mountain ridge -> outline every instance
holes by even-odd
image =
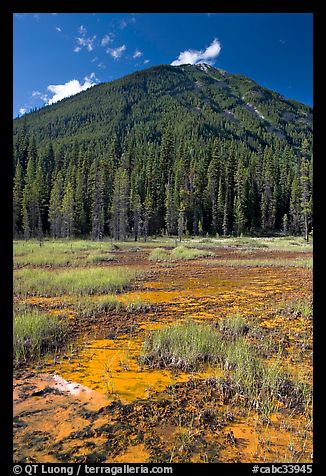
[[[310,107],[285,98],[242,75],[234,75],[206,64],[173,66],[164,64],[136,72],[109,83],[102,83],[76,95],[14,120],[15,214],[15,235],[28,237],[51,233],[53,237],[88,236],[98,239],[106,234],[118,239],[132,235],[136,238],[156,233],[181,234],[216,233],[225,234],[288,232],[307,235],[312,226],[312,175],[313,111]]]
[[[33,128],[33,123],[39,116],[43,121],[49,121],[48,132],[51,139],[57,139],[59,134],[52,134],[50,130],[54,127],[51,116],[70,106],[79,106],[80,116],[83,122],[83,117],[88,124],[100,122],[99,116],[103,108],[103,102],[109,94],[118,95],[114,113],[123,121],[128,114],[134,123],[139,123],[137,111],[137,106],[143,107],[146,102],[145,97],[148,94],[153,106],[149,114],[155,114],[155,109],[161,109],[160,98],[170,96],[174,108],[179,107],[184,108],[183,113],[193,115],[199,113],[201,122],[207,126],[204,116],[207,111],[215,116],[210,122],[218,123],[217,129],[213,127],[215,135],[219,126],[223,126],[224,121],[238,120],[241,124],[243,113],[244,109],[256,116],[255,126],[264,128],[267,133],[278,133],[288,138],[284,127],[286,123],[292,123],[312,125],[312,108],[296,101],[283,98],[280,94],[263,87],[246,76],[230,73],[204,63],[199,65],[184,65],[178,66],[160,65],[134,72],[116,80],[95,85],[87,90],[14,120],[14,134],[16,125],[24,121]],[[69,126],[71,122],[68,117],[64,122],[62,129],[66,138],[73,134]],[[156,77],[164,76],[159,82],[160,88],[155,86]],[[272,114],[278,101],[279,115]],[[107,103],[107,112],[112,115],[112,109]],[[88,111],[84,115],[87,101],[92,101],[87,105]],[[170,113],[169,121],[173,123],[173,117]],[[72,115],[79,113],[78,108]]]

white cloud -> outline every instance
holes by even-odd
[[[32,94],[32,96],[40,99],[45,102],[49,101],[48,100],[48,95],[40,92],[41,91],[33,91]]]
[[[74,52],[79,52],[84,46],[89,52],[93,51],[94,47],[94,42],[96,38],[96,35],[94,35],[94,36],[90,38],[82,37],[77,37],[76,40],[78,45],[74,50]]]
[[[171,65],[178,66],[184,64],[199,64],[204,62],[209,64],[213,64],[216,57],[220,54],[221,46],[220,42],[216,39],[214,39],[210,46],[203,50],[187,50],[180,53],[177,59],[172,62]]]
[[[118,25],[121,30],[125,29],[128,25],[132,25],[136,23],[136,20],[135,15],[134,17],[132,13],[132,16],[124,18],[120,21]]]
[[[85,36],[87,32],[87,29],[82,25],[81,25],[78,30],[79,33],[83,36]]]
[[[121,46],[116,48],[109,48],[105,51],[109,54],[116,60],[120,58],[125,50],[126,50],[126,46],[124,45]]]
[[[100,81],[96,77],[95,73],[91,73],[90,76],[86,76],[84,79],[84,83],[82,84],[76,79],[71,80],[62,85],[50,85],[46,88],[53,94],[52,98],[48,99],[47,104],[50,105],[55,103],[67,97],[69,97],[78,93],[84,91],[98,83]]]
[[[107,34],[102,38],[101,42],[101,46],[103,46],[103,47],[107,45],[109,45],[107,44],[113,41],[113,35],[111,34]]]
[[[106,69],[106,67],[104,63],[102,62],[98,64],[97,67],[102,69]]]
[[[139,58],[139,57],[143,56],[143,52],[138,49],[136,49],[133,55],[134,60],[135,58]]]
[[[27,111],[27,109],[23,107],[19,109],[19,115],[24,115]]]
[[[98,59],[97,55],[96,57],[94,57],[91,61],[92,63],[97,61]]]
[[[55,29],[57,32],[62,32],[62,29],[61,28],[56,26]]]
[[[97,80],[96,75],[93,71],[90,75],[91,76],[85,76],[84,80],[88,82],[91,82],[92,78],[93,80],[94,78],[95,82],[98,82],[98,78]]]
[[[150,62],[150,61],[151,60],[145,59],[143,63],[146,64]]]
[[[122,29],[126,28],[128,24],[127,21],[123,19],[122,21],[121,19],[120,25],[120,29]]]

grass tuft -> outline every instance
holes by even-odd
[[[286,302],[282,302],[275,307],[276,312],[279,312],[284,315],[294,318],[301,317],[305,319],[311,320],[313,317],[313,304],[312,300],[305,299],[303,300],[294,300]]]
[[[124,268],[100,268],[95,268],[60,270],[53,270],[23,269],[15,271],[14,280],[14,293],[20,295],[51,296],[58,296],[64,294],[74,294],[83,295],[102,294],[114,291],[121,291],[126,288],[135,277],[136,271]]]
[[[157,248],[152,250],[149,256],[149,260],[156,261],[169,261],[184,260],[188,260],[205,257],[212,256],[214,253],[208,250],[202,250],[194,248],[190,248],[182,245],[180,245],[170,251],[162,248]]]
[[[54,351],[63,344],[66,330],[66,325],[64,321],[57,316],[47,315],[38,311],[25,309],[15,312],[13,324],[13,347],[15,364],[20,364],[28,360],[38,358],[45,353],[50,351]]]
[[[206,263],[211,266],[217,266],[240,267],[287,267],[285,268],[292,267],[301,268],[312,269],[313,265],[313,261],[311,258],[303,259],[281,259],[271,258],[269,259],[215,259],[211,260]]]
[[[171,367],[186,371],[196,370],[204,363],[216,363],[219,359],[221,352],[221,347],[223,344],[216,331],[211,325],[199,324],[190,321],[185,324],[178,324],[151,332],[145,341],[143,347],[143,352],[141,362],[154,368]]]
[[[214,381],[224,400],[229,401],[235,399],[267,416],[276,411],[280,402],[291,408],[304,412],[311,399],[311,386],[305,384],[293,383],[282,365],[282,358],[279,354],[272,362],[264,361],[243,335],[244,329],[244,322],[238,317],[226,322],[222,328],[222,334],[218,333],[217,329],[209,325],[199,324],[190,321],[186,323],[177,324],[151,332],[145,341],[143,347],[141,362],[155,368],[172,367],[185,371],[199,370],[205,364],[217,364],[226,371],[226,378],[216,379],[209,379],[210,383]],[[231,340],[225,340],[225,333],[232,336]]]
[[[249,327],[245,320],[239,315],[231,316],[226,318],[219,321],[218,325],[219,329],[223,335],[231,339],[235,339],[239,337],[248,333]]]

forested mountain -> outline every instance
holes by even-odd
[[[137,237],[161,233],[176,234],[234,234],[249,233],[268,234],[281,230],[286,233],[307,234],[312,227],[312,109],[260,86],[249,78],[232,74],[205,64],[200,65],[158,66],[134,73],[110,83],[103,83],[78,94],[14,120],[14,235],[26,238],[48,234],[57,237],[90,235],[96,240],[107,234],[119,240],[129,236]]]

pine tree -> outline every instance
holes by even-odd
[[[183,203],[181,202],[178,214],[178,236],[180,243],[184,235],[186,227],[185,214],[185,208]]]
[[[106,180],[105,173],[105,167],[103,161],[97,161],[97,159],[94,163],[94,168],[95,170],[94,175],[95,185],[92,192],[91,216],[92,222],[92,240],[98,240],[102,238],[104,234],[105,216],[105,203],[104,199],[105,191]]]
[[[14,180],[13,195],[13,229],[14,237],[16,238],[20,235],[22,228],[22,213],[23,191],[23,172],[20,160],[17,161],[17,162]]]
[[[149,232],[149,226],[150,220],[152,216],[153,210],[153,202],[149,191],[148,189],[146,196],[143,206],[143,232],[144,240],[147,241],[147,239]]]
[[[70,181],[65,186],[61,209],[62,213],[62,236],[65,238],[72,238],[74,233],[74,220],[75,222],[74,209],[75,205],[74,198],[74,190],[72,185]]]
[[[223,213],[223,220],[222,227],[223,235],[226,236],[228,235],[230,231],[229,216],[230,213],[229,208],[229,195],[228,190],[226,187],[225,193],[225,197]]]
[[[77,171],[76,181],[75,200],[75,226],[76,234],[82,236],[87,233],[87,224],[86,201],[85,184],[86,180],[85,173],[85,166],[84,161],[79,167]]]
[[[304,236],[307,243],[309,239],[309,229],[311,217],[312,207],[310,186],[309,169],[309,163],[308,159],[303,158],[301,162],[300,173],[301,197],[300,195],[301,214],[304,227]]]
[[[130,195],[130,209],[132,216],[132,229],[134,237],[134,240],[137,241],[140,234],[142,224],[141,221],[141,199],[136,186],[135,181],[133,179],[132,183]]]
[[[34,146],[30,150],[26,171],[25,184],[23,192],[22,205],[22,214],[23,228],[25,240],[36,236],[39,223],[39,207],[37,190],[36,183],[36,156],[34,152]]]
[[[175,234],[176,230],[176,213],[174,201],[174,195],[171,182],[172,182],[172,178],[170,178],[170,179],[166,186],[166,198],[165,203],[166,211],[165,218],[167,233],[169,235],[171,235]]]
[[[36,168],[35,177],[34,190],[35,196],[35,207],[37,207],[37,223],[38,221],[37,230],[38,230],[37,235],[39,236],[43,236],[43,230],[48,230],[48,218],[49,196],[47,178],[44,174],[41,160],[39,160]]]
[[[25,116],[22,128],[18,132],[15,143],[14,150],[14,156],[16,161],[15,166],[17,165],[17,161],[21,163],[23,173],[25,173],[27,167],[28,159],[29,139],[26,126],[26,118]]]
[[[300,187],[300,183],[296,174],[293,179],[291,188],[290,207],[290,225],[291,233],[295,235],[299,234],[301,229],[301,225],[300,220],[301,216],[300,201],[301,192]]]
[[[283,215],[282,224],[282,230],[285,236],[286,235],[288,234],[288,215],[286,214]]]
[[[49,211],[49,216],[50,228],[51,234],[53,238],[62,238],[63,226],[62,199],[63,197],[63,181],[61,171],[59,171],[54,181],[50,196]]]
[[[211,162],[208,169],[208,193],[211,211],[212,218],[211,225],[211,229],[214,234],[216,234],[218,227],[218,210],[217,187],[217,160],[214,158]]]
[[[129,186],[127,172],[123,168],[119,168],[116,173],[113,186],[113,190],[111,210],[111,227],[113,235],[115,240],[123,240],[126,238],[128,229],[128,210]]]
[[[243,206],[241,201],[240,196],[236,195],[235,199],[234,208],[234,227],[237,234],[239,236],[243,233],[246,221],[245,215],[243,210]]]
[[[224,195],[222,183],[222,176],[220,176],[219,181],[218,189],[217,204],[217,220],[216,218],[217,224],[217,230],[220,235],[222,233],[222,229],[224,213]]]
[[[246,223],[245,208],[246,210],[246,183],[247,179],[243,161],[242,156],[238,160],[237,168],[235,176],[235,194],[234,205],[234,229],[239,237],[244,231]]]

